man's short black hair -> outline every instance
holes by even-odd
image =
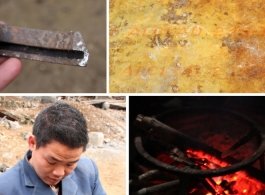
[[[68,104],[64,103],[57,102],[52,105],[45,108],[40,112],[35,121],[33,128],[33,134],[36,138],[36,148],[44,146],[52,141],[57,141],[64,145],[68,146],[70,148],[77,148],[84,147],[83,151],[86,151],[86,146],[88,142],[88,135],[86,119],[84,118],[83,114],[74,107]]]

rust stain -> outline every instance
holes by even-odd
[[[164,0],[126,1],[117,0],[110,3],[110,42],[116,45],[110,47],[110,61],[112,65],[110,69],[110,92],[127,92],[138,93],[145,92],[149,93],[156,92],[180,93],[205,92],[265,92],[265,20],[264,3],[260,0],[249,1],[235,0]]]

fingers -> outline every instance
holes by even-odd
[[[4,57],[0,56],[0,64],[1,64],[8,59],[8,57]]]
[[[4,89],[7,86],[18,76],[21,71],[22,67],[22,64],[20,60],[16,58],[14,58],[4,57],[0,56],[0,91]],[[1,21],[0,20],[0,24],[5,24],[5,22]]]
[[[0,91],[4,89],[7,86],[18,76],[21,71],[22,67],[22,64],[20,60],[16,58],[14,58],[0,57]]]

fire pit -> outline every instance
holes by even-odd
[[[129,190],[131,195],[140,195],[147,194],[158,195],[179,194],[184,195],[188,194],[193,195],[201,194],[206,195],[247,194],[260,195],[265,194],[264,151],[265,151],[265,132],[261,124],[249,117],[233,110],[216,107],[180,107],[180,108],[162,112],[151,117],[139,114],[136,118],[131,129],[133,129],[137,132],[134,136],[134,146],[137,152],[136,157],[132,160],[135,167],[134,172],[130,174]]]

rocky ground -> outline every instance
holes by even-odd
[[[126,194],[126,143],[125,145],[126,137],[126,111],[110,109],[105,110],[88,104],[88,101],[94,97],[87,98],[83,97],[81,98],[68,98],[60,100],[73,105],[81,111],[87,119],[89,132],[102,132],[104,135],[104,142],[103,147],[89,146],[86,152],[83,153],[83,156],[93,158],[97,164],[99,169],[101,181],[108,195]],[[52,103],[42,103],[34,102],[31,100],[18,97],[5,97],[5,102],[9,102],[9,104],[0,101],[0,113],[5,111],[23,119],[18,125],[19,129],[14,129],[2,121],[7,120],[7,117],[0,116],[0,164],[3,163],[10,167],[16,164],[24,155],[28,147],[26,139],[28,132],[31,132],[34,121],[35,118],[41,109],[51,104]],[[11,106],[13,101],[16,103],[17,107]]]

